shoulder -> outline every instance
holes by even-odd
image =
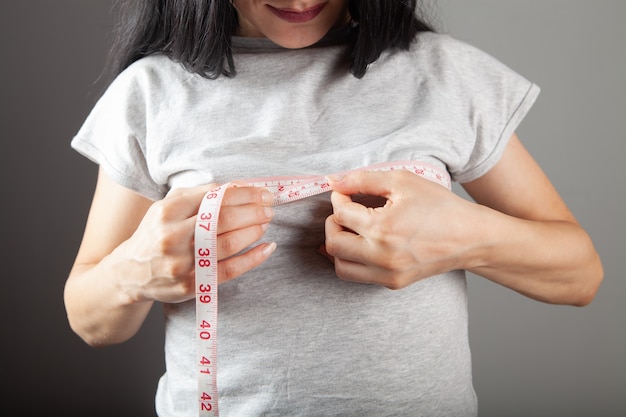
[[[501,66],[502,64],[493,56],[476,46],[448,34],[429,32],[421,32],[416,37],[411,48],[412,52],[422,59],[426,59],[439,65],[454,66],[460,67],[468,65],[474,67],[485,64]]]
[[[152,55],[140,59],[134,62],[118,75],[113,83],[146,83],[152,86],[156,85],[160,82],[170,81],[180,79],[185,77],[189,74],[180,64],[173,61],[168,57],[161,55]]]
[[[514,86],[523,90],[529,87],[530,82],[502,61],[476,46],[447,34],[425,32],[419,34],[412,45],[410,52],[415,63],[428,71],[444,82],[444,83],[480,91],[484,88],[491,87],[501,90],[503,85]]]
[[[174,61],[165,55],[156,54],[141,58],[130,65],[124,72],[140,72],[163,73],[185,71],[181,64]]]
[[[155,55],[142,58],[134,62],[114,78],[103,95],[111,100],[123,100],[129,102],[134,102],[141,106],[145,105],[147,101],[151,101],[160,97],[169,95],[172,91],[176,91],[192,74],[185,70],[181,65],[162,55]]]
[[[146,118],[147,113],[159,108],[163,102],[167,102],[168,98],[172,93],[177,91],[187,72],[178,64],[166,57],[156,55],[143,58],[134,62],[115,77],[100,97],[91,113],[95,115],[105,115],[105,118],[114,117],[120,120],[132,120],[136,122]]]

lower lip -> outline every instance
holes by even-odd
[[[314,19],[323,9],[326,5],[326,2],[308,9],[300,12],[289,10],[275,8],[271,6],[268,6],[274,15],[283,20],[290,23],[305,23],[310,21]]]

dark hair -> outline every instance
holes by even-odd
[[[231,40],[238,26],[237,14],[230,0],[118,0],[119,23],[115,30],[115,37],[109,61],[109,75],[114,77],[138,59],[154,54],[163,54],[180,63],[188,70],[208,78],[216,78],[221,75],[232,76],[236,74],[232,53]],[[358,78],[363,77],[369,65],[378,59],[383,51],[390,48],[408,49],[415,35],[421,31],[432,31],[430,26],[416,16],[417,0],[349,0],[349,11],[355,24],[352,32],[349,59],[351,63],[351,73]]]

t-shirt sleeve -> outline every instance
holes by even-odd
[[[477,48],[460,41],[451,41],[447,53],[446,77],[454,80],[455,97],[459,99],[460,117],[468,118],[462,122],[471,134],[459,138],[455,146],[463,157],[458,159],[455,165],[448,167],[453,179],[461,183],[472,181],[487,173],[500,159],[511,137],[538,97],[540,88],[493,57]]]
[[[130,67],[116,78],[98,101],[71,142],[71,147],[100,166],[111,179],[119,184],[153,200],[161,199],[166,194],[166,186],[155,182],[150,173],[147,161],[146,128],[148,93],[146,89],[149,84],[140,65],[135,65]]]

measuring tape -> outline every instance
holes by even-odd
[[[324,176],[277,177],[242,181],[225,184],[205,194],[201,203],[196,219],[194,243],[195,257],[196,323],[198,391],[199,417],[218,416],[217,365],[217,308],[218,296],[217,225],[222,199],[227,189],[233,186],[253,186],[266,188],[274,194],[273,205],[283,204],[331,191],[328,181]],[[380,171],[407,170],[450,189],[451,181],[448,173],[434,166],[416,162],[408,161],[377,164],[358,170]],[[345,171],[333,175],[341,176],[354,171]]]

